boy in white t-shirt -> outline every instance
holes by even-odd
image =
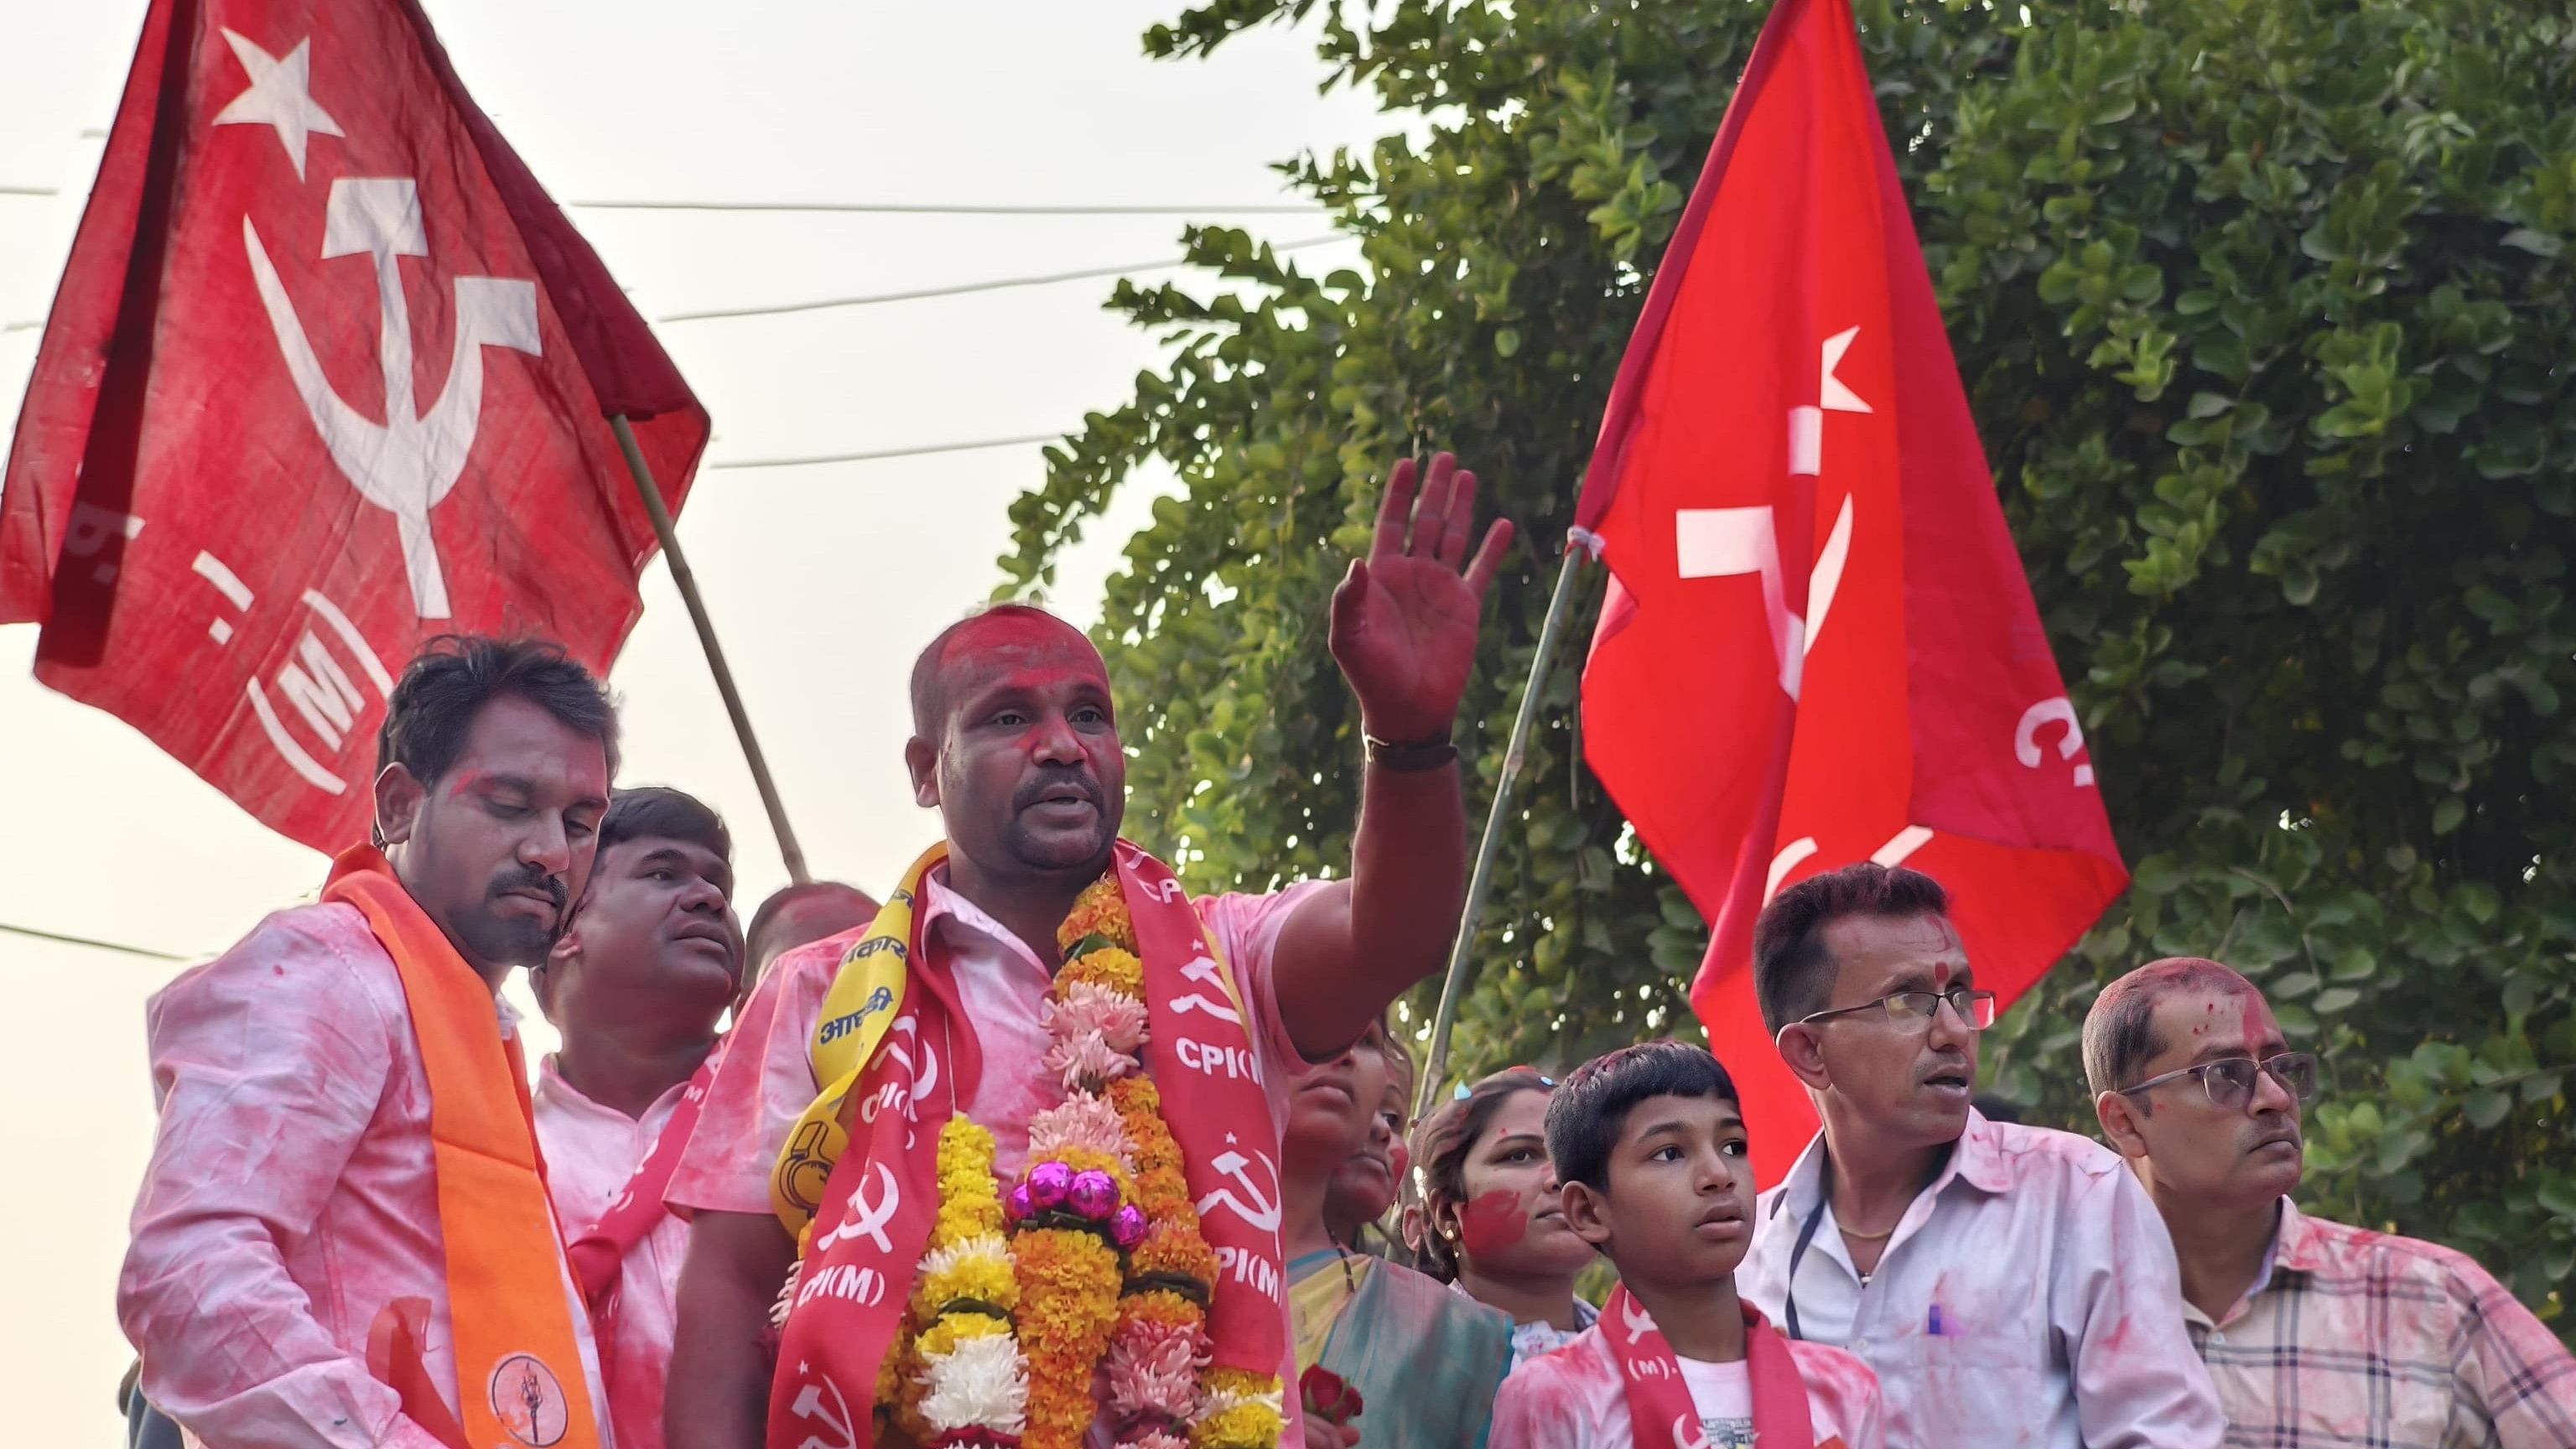
[[[1556,1091],[1547,1112],[1546,1135],[1571,1228],[1610,1259],[1623,1279],[1599,1322],[1562,1348],[1514,1370],[1495,1400],[1489,1449],[1806,1449],[1882,1449],[1878,1385],[1872,1370],[1847,1351],[1784,1338],[1738,1297],[1732,1275],[1750,1246],[1755,1194],[1738,1094],[1721,1064],[1703,1048],[1660,1040],[1612,1052],[1577,1069]]]

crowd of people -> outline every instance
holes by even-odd
[[[1933,879],[1866,863],[1787,885],[1760,918],[1754,963],[1763,1022],[1823,1121],[1782,1183],[1756,1194],[1744,1117],[1725,1064],[1684,1041],[1643,1041],[1551,1077],[1525,1066],[1457,1085],[1413,1124],[1414,1063],[1390,1003],[1443,965],[1468,862],[1453,725],[1506,525],[1471,550],[1474,480],[1446,458],[1392,476],[1374,542],[1335,594],[1328,638],[1352,692],[1365,771],[1349,869],[1262,895],[1189,896],[1145,846],[1122,839],[1124,761],[1106,667],[1085,635],[1036,608],[998,605],[940,632],[913,668],[905,768],[943,831],[881,902],[847,885],[796,885],[739,920],[730,836],[716,811],[676,788],[616,788],[617,714],[600,681],[542,641],[441,640],[403,671],[381,730],[375,839],[337,857],[318,903],[285,909],[153,999],[147,1024],[160,1120],[117,1296],[139,1362],[128,1415],[138,1443],[180,1432],[211,1449],[856,1449],[865,1444],[1127,1449],[1385,1446],[1606,1449],[2318,1446],[2576,1446],[2576,1359],[2479,1265],[2449,1248],[2326,1221],[2293,1206],[2316,1062],[2287,1042],[2255,984],[2213,960],[2154,961],[2100,994],[2082,1034],[2103,1140],[1988,1118],[1974,1103],[1978,1035],[1995,1017]],[[562,1045],[528,1076],[501,983],[522,968]]]

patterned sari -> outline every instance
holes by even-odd
[[[1315,1252],[1287,1264],[1298,1370],[1320,1364],[1360,1392],[1362,1442],[1415,1449],[1482,1449],[1489,1426],[1494,1395],[1514,1356],[1511,1317],[1412,1270],[1367,1256]]]

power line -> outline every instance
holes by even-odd
[[[143,948],[52,932],[0,922],[0,932],[65,944],[169,962],[188,962],[196,958]]]
[[[58,188],[44,188],[0,185],[0,196],[8,196],[38,198],[56,196],[60,194]]]
[[[1177,258],[1030,276],[997,279],[873,295],[741,308],[677,313],[656,318],[662,324],[784,314],[918,300],[1178,268],[1196,264],[1192,258]],[[1289,252],[1358,238],[1337,234],[1272,245],[1273,252]]]
[[[712,461],[704,465],[706,469],[760,469],[871,461],[1058,442],[1065,435],[1057,433],[916,446],[884,450],[779,458]]]
[[[1033,204],[861,203],[730,201],[579,200],[562,203],[566,208],[666,212],[725,212],[817,214],[1007,216],[1181,216],[1204,215],[1310,215],[1323,208],[1313,203],[1248,203],[1193,205],[1125,204]]]

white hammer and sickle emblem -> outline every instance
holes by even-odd
[[[880,1161],[871,1165],[875,1181],[882,1182],[883,1194],[871,1200],[868,1191],[870,1179],[863,1179],[852,1194],[844,1221],[817,1239],[813,1247],[816,1254],[828,1251],[843,1239],[869,1238],[881,1253],[891,1254],[892,1246],[885,1229],[901,1203],[900,1185],[889,1168]]]
[[[1232,1187],[1219,1186],[1195,1203],[1196,1209],[1203,1217],[1220,1203],[1257,1231],[1267,1233],[1277,1231],[1283,1221],[1280,1205],[1264,1193],[1244,1170],[1253,1160],[1230,1148],[1209,1162],[1214,1170],[1231,1178],[1243,1189],[1239,1196]],[[1277,1166],[1264,1154],[1257,1154],[1276,1184]],[[1229,1133],[1229,1143],[1236,1139]]]
[[[1632,1347],[1640,1342],[1644,1334],[1655,1331],[1656,1326],[1650,1315],[1645,1312],[1640,1305],[1631,1300],[1621,1305],[1621,1319],[1627,1333],[1628,1344]]]
[[[449,494],[461,474],[478,434],[482,399],[482,348],[495,345],[538,356],[542,351],[535,283],[529,280],[463,276],[454,280],[455,337],[445,384],[428,412],[420,412],[414,390],[412,330],[397,259],[428,254],[414,180],[340,178],[330,188],[323,259],[367,255],[374,261],[380,310],[379,359],[385,395],[383,424],[374,423],[335,392],[254,225],[245,215],[242,234],[250,268],[294,384],[336,467],[369,503],[394,514],[416,610],[424,620],[450,617],[450,602],[429,524],[431,511]]]
[[[1691,1420],[1690,1416],[1677,1416],[1672,1426],[1672,1437],[1677,1449],[1711,1449],[1702,1427]]]
[[[790,1408],[796,1418],[816,1420],[834,1437],[828,1439],[813,1435],[805,1437],[798,1449],[855,1449],[855,1431],[846,1400],[829,1378],[819,1378],[803,1385]],[[824,1404],[824,1391],[830,1392],[833,1406],[828,1408]]]

